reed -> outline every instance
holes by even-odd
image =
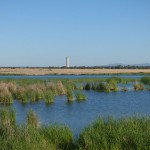
[[[23,103],[27,103],[28,99],[27,94],[27,89],[23,86],[18,86],[14,95],[14,98],[23,102]]]
[[[89,91],[91,88],[90,84],[88,83],[87,83],[84,88],[85,90]]]
[[[56,83],[56,88],[58,92],[59,95],[65,95],[66,94],[66,90],[64,86],[60,80]]]
[[[14,109],[10,109],[2,108],[0,111],[0,125],[7,126],[11,126],[14,125],[12,126],[16,125],[16,113]]]
[[[83,93],[79,91],[76,93],[76,100],[79,101],[86,100],[87,98],[87,96]]]
[[[69,88],[67,91],[67,98],[68,102],[70,102],[74,101],[74,95],[72,89]]]
[[[140,81],[146,85],[150,85],[150,77],[142,77]]]
[[[132,117],[133,118],[128,118],[116,120],[112,118],[110,118],[107,120],[102,119],[102,118],[97,120],[97,121],[90,126],[84,129],[80,135],[79,139],[78,140],[79,149],[83,149],[92,150],[90,149],[97,150],[117,150],[140,149],[138,150],[146,149],[150,149],[150,138],[149,140],[150,134],[150,129],[149,127],[150,123],[150,119],[146,118]]]
[[[45,98],[45,103],[48,104],[50,104],[54,102],[54,95],[52,91],[47,91],[44,93],[45,97],[44,100]]]
[[[112,117],[106,118],[99,118],[93,123],[87,127],[83,129],[78,138],[74,139],[73,133],[67,126],[59,125],[39,125],[38,118],[37,114],[31,110],[27,113],[27,123],[20,125],[16,124],[16,114],[14,110],[10,109],[0,109],[0,149],[5,150],[22,150],[26,149],[31,150],[35,149],[38,150],[44,149],[45,150],[77,150],[127,150],[150,150],[150,117],[137,117],[114,119]]]
[[[27,116],[27,125],[33,127],[33,128],[37,128],[39,124],[38,116],[37,115],[33,110],[29,110]]]
[[[64,126],[56,126],[58,125],[52,126],[38,126],[38,117],[34,111],[30,110],[27,115],[27,124],[22,125],[18,125],[14,122],[16,122],[16,116],[14,111],[5,109],[0,111],[0,149],[5,150],[10,150],[8,149],[15,150],[23,150],[25,149],[32,150],[34,149],[39,150],[43,149],[48,150],[53,150],[62,149],[67,150],[72,149],[73,141],[73,135],[71,131],[68,127]]]
[[[12,104],[13,102],[13,97],[11,93],[7,87],[2,87],[4,88],[0,88],[0,103],[3,104]]]
[[[127,79],[115,77],[104,79],[98,78],[88,78],[68,79],[0,79],[0,103],[5,104],[12,104],[14,100],[19,100],[23,103],[34,102],[41,100],[45,101],[47,104],[53,102],[55,97],[55,96],[62,95],[66,95],[69,102],[73,100],[73,92],[77,90],[86,90],[88,91],[92,89],[92,90],[100,92],[116,92],[119,90],[118,87],[118,83],[124,84],[125,85],[130,82],[134,82],[133,87],[136,90],[144,90],[143,84],[147,84],[145,86],[146,89],[149,89],[149,77],[145,77],[140,79]],[[122,91],[127,91],[127,87],[126,89],[125,87],[120,90]],[[68,86],[71,90],[72,91],[68,91]]]
[[[103,82],[102,82],[98,84],[96,88],[96,91],[101,92],[108,92],[108,94],[111,90],[110,87],[111,89],[110,84]]]

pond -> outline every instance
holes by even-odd
[[[88,99],[84,101],[80,102],[78,102],[74,101],[73,103],[69,104],[68,105],[66,96],[57,96],[54,103],[50,105],[46,105],[43,101],[40,101],[36,103],[28,103],[24,105],[18,101],[16,101],[10,106],[8,107],[11,107],[15,109],[17,113],[17,122],[20,123],[24,123],[26,118],[26,114],[30,108],[31,109],[32,109],[38,114],[39,118],[41,124],[56,124],[54,123],[60,124],[64,124],[70,127],[76,136],[78,135],[81,130],[90,124],[100,116],[105,118],[109,116],[112,116],[116,118],[130,116],[138,115],[143,116],[149,116],[150,114],[150,91],[138,91],[136,92],[131,90],[131,91],[126,92],[122,92],[102,93],[91,91],[84,91],[88,97]],[[1,105],[0,107],[5,107]]]

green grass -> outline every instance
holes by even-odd
[[[109,118],[109,119],[105,121],[104,119],[99,119],[94,123],[90,126],[83,130],[78,140],[78,145],[80,149],[93,150],[149,150],[150,148],[150,118],[143,118],[133,117],[133,118],[114,120],[113,118]]]
[[[70,102],[74,101],[74,95],[72,90],[70,89],[68,89],[67,92],[67,98],[68,102]]]
[[[79,101],[86,100],[87,98],[87,97],[83,92],[79,91],[77,91],[76,96],[76,100]]]
[[[150,85],[150,77],[143,77],[143,79],[142,77],[140,81],[145,84],[148,85]]]
[[[39,126],[38,117],[36,113],[31,110],[29,112],[28,111],[26,124],[22,125],[17,125],[16,122],[16,118],[15,111],[13,110],[2,109],[1,111],[0,109],[0,149],[3,150],[35,150],[33,149],[39,150],[43,149],[44,150],[54,150],[63,149],[67,150],[71,149],[71,148],[73,144],[73,135],[71,131],[68,127],[64,126],[56,126],[58,125],[50,126],[51,125],[45,126]]]
[[[61,125],[39,125],[38,117],[36,113],[30,110],[27,115],[27,119],[25,124],[19,125],[16,122],[16,114],[14,110],[5,108],[0,110],[0,150],[34,150],[32,149],[40,150],[42,149],[47,150],[150,150],[150,117],[133,117],[129,118],[113,119],[111,116],[107,119],[100,118],[90,125],[84,129],[82,131],[77,139],[74,139],[73,133],[68,127]]]

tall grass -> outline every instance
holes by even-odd
[[[5,104],[11,104],[15,101],[13,100],[18,100],[23,103],[34,102],[41,100],[46,101],[44,102],[48,104],[54,101],[55,97],[55,96],[62,95],[66,95],[68,101],[72,101],[73,99],[73,92],[76,90],[81,90],[79,91],[86,90],[92,90],[102,92],[116,92],[120,89],[118,89],[118,84],[121,83],[121,84],[125,85],[130,82],[137,83],[139,84],[134,84],[133,87],[136,90],[143,90],[144,88],[143,83],[147,85],[146,89],[150,89],[148,83],[149,85],[149,78],[147,77],[140,79],[142,80],[134,79],[127,79],[115,77],[111,78],[104,79],[98,78],[90,78],[70,79],[0,79],[0,103]],[[126,89],[124,85],[123,91],[127,91],[127,87]]]
[[[87,83],[84,88],[85,90],[89,91],[91,88],[90,84],[88,83]]]
[[[27,125],[33,127],[33,128],[37,128],[39,124],[39,122],[37,114],[31,110],[29,110],[27,116]]]
[[[4,109],[0,109],[0,149],[5,150],[34,150],[32,149],[41,150],[41,149],[48,150],[56,150],[60,149],[65,150],[150,150],[150,118],[143,117],[143,118],[140,117],[124,118],[116,120],[111,117],[107,119],[100,118],[88,127],[82,130],[80,134],[78,139],[74,139],[73,134],[69,128],[65,126],[59,125],[39,125],[38,118],[37,114],[31,110],[28,112],[27,117],[26,124],[20,125],[16,124],[16,114],[14,110]]]
[[[68,89],[67,92],[67,98],[68,102],[70,102],[74,101],[74,95],[72,89]]]
[[[98,120],[90,126],[82,131],[78,140],[79,149],[94,150],[146,150],[150,149],[150,119],[148,118],[138,118],[134,117],[132,118],[115,120],[112,118],[107,119],[109,120],[100,119]]]
[[[44,100],[45,98],[45,103],[48,104],[50,104],[54,102],[54,95],[52,91],[47,91],[44,93],[45,97]]]
[[[37,126],[38,122],[38,117],[36,113],[30,110],[27,115],[27,124],[22,125],[18,125],[14,122],[16,122],[15,115],[14,111],[10,110],[9,110],[4,109],[0,110],[0,149],[5,150],[34,150],[32,149],[41,150],[41,149],[48,150],[52,150],[65,149],[67,150],[72,149],[73,141],[73,135],[71,131],[68,127],[64,126]]]
[[[148,85],[150,85],[150,77],[143,77],[143,79],[142,77],[140,81],[145,84]]]
[[[76,96],[76,100],[79,101],[86,100],[87,98],[87,97],[83,92],[77,91]]]

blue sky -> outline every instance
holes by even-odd
[[[65,57],[69,55],[72,66],[88,66],[103,65],[115,63],[131,64],[150,63],[150,0],[26,0],[22,1],[18,0],[0,0],[0,66],[61,66],[65,65]]]

